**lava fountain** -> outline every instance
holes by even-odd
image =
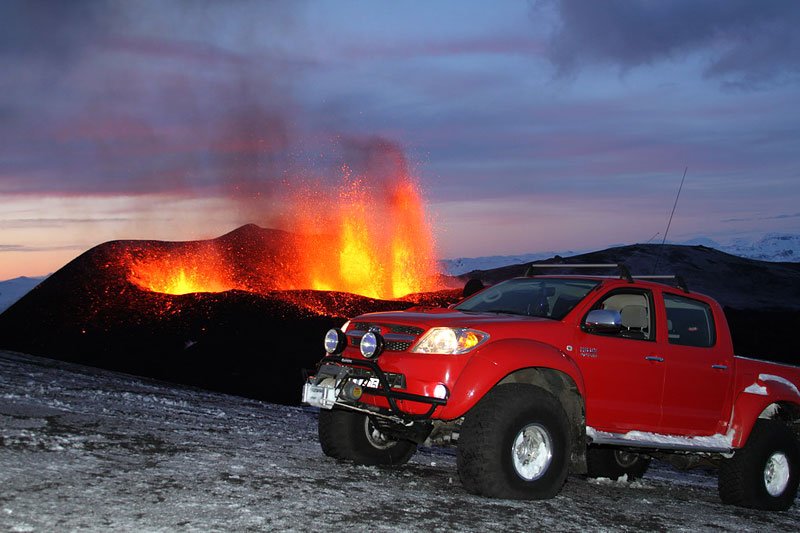
[[[363,177],[354,177],[346,167],[339,188],[306,186],[292,196],[285,219],[295,237],[291,244],[284,243],[268,253],[245,243],[237,247],[236,253],[220,248],[212,241],[188,243],[184,247],[161,251],[144,249],[129,261],[128,280],[145,290],[170,294],[240,290],[255,292],[308,289],[345,292],[385,300],[443,288],[436,269],[435,246],[423,199],[415,179],[405,175],[371,184]]]
[[[435,247],[430,224],[425,216],[425,205],[415,181],[406,176],[370,187],[364,178],[354,178],[346,168],[341,187],[322,201],[326,207],[321,208],[319,191],[305,192],[295,197],[293,211],[296,215],[296,224],[307,234],[314,234],[300,249],[298,272],[302,273],[304,288],[340,291],[381,299],[397,298],[413,293],[432,291],[441,288],[436,269]]]

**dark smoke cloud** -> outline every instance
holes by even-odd
[[[242,0],[231,2],[192,1],[152,2],[9,0],[0,3],[0,68],[4,73],[0,85],[0,194],[48,194],[72,196],[183,194],[227,196],[251,211],[249,205],[263,201],[290,169],[293,140],[289,119],[296,110],[285,81],[304,68],[278,49],[263,50],[257,44],[261,32],[276,36],[290,28],[301,3],[283,4]]]
[[[682,59],[693,53],[700,53],[708,58],[704,73],[708,77],[721,79],[724,83],[752,87],[773,81],[780,81],[785,74],[796,75],[800,69],[800,3],[792,0],[759,1],[743,0],[605,0],[596,2],[579,0],[542,0],[534,4],[539,8],[553,7],[561,22],[550,41],[549,56],[562,74],[568,74],[588,64],[596,63],[616,65],[623,71],[640,66],[668,60]]]
[[[340,182],[344,165],[356,176],[368,176],[376,188],[409,171],[403,148],[385,137],[341,135],[341,117],[349,115],[351,108],[330,114],[331,123],[323,135],[308,130],[320,117],[293,98],[306,70],[315,65],[291,47],[303,32],[303,2],[211,1],[16,1],[0,2],[0,65],[8,75],[0,92],[0,186],[2,195],[119,196],[141,197],[139,211],[156,214],[153,193],[228,198],[242,222],[262,222],[272,203],[293,192],[292,182],[307,178],[327,188]]]
[[[403,147],[395,141],[379,136],[358,138],[350,137],[342,140],[342,163],[347,165],[355,175],[365,175],[377,183],[385,183],[409,175],[409,165]]]

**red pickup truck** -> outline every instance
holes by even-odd
[[[595,477],[642,477],[653,455],[686,467],[712,463],[719,467],[719,492],[722,502],[760,509],[786,510],[794,503],[800,479],[800,368],[735,356],[727,323],[720,305],[711,298],[665,282],[631,276],[624,265],[587,265],[620,268],[620,277],[535,275],[536,270],[481,290],[447,309],[422,308],[360,315],[326,334],[324,343],[327,354],[303,388],[303,403],[319,407],[319,438],[325,455],[362,464],[403,464],[421,444],[457,444],[457,468],[462,485],[471,493],[500,498],[538,499],[555,497],[570,472]]]

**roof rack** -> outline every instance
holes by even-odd
[[[627,266],[623,263],[595,264],[579,264],[560,263],[556,264],[532,264],[528,266],[525,272],[526,277],[534,276],[535,269],[556,268],[582,268],[601,269],[605,268],[618,270],[620,278],[632,283],[637,279],[644,280],[673,280],[676,286],[684,292],[689,293],[688,286],[683,278],[678,275],[642,275],[632,276]]]
[[[653,280],[674,280],[676,287],[682,290],[683,292],[688,293],[690,292],[686,283],[683,277],[678,275],[638,275],[633,277],[634,279]]]
[[[584,268],[601,269],[603,268],[618,269],[620,274],[620,279],[624,279],[629,282],[633,283],[634,280],[627,266],[622,263],[602,264],[578,264],[561,263],[557,264],[532,264],[527,267],[525,274],[526,277],[533,276],[534,269],[549,268]]]

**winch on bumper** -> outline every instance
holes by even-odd
[[[332,409],[336,406],[366,412],[370,414],[396,419],[404,423],[430,419],[437,407],[446,406],[449,395],[447,388],[442,386],[441,397],[429,396],[408,393],[396,389],[405,387],[405,377],[399,374],[385,373],[374,361],[345,358],[340,356],[327,356],[320,362],[317,374],[308,378],[303,388],[302,402],[323,409]],[[414,402],[430,406],[423,414],[414,414],[404,411],[398,403],[399,402]],[[361,401],[363,394],[386,399],[387,407],[381,407]]]

